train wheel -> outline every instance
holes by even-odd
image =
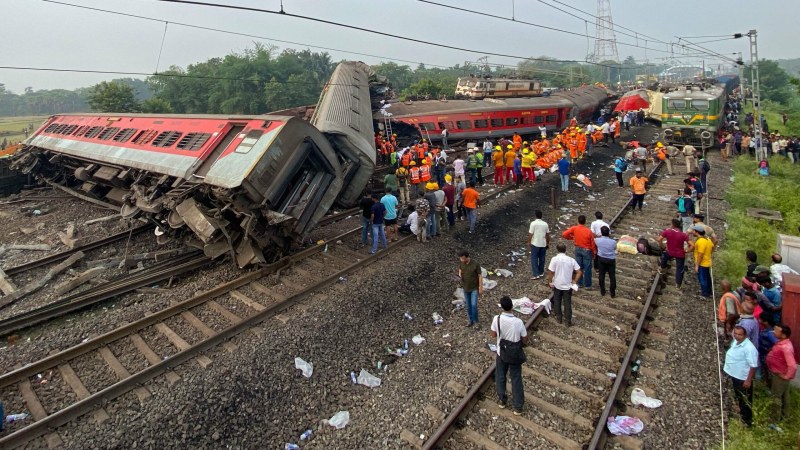
[[[132,219],[136,217],[141,213],[141,209],[135,205],[130,205],[128,202],[122,205],[120,212],[121,216],[125,219]]]

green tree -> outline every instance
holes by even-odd
[[[140,106],[136,100],[134,91],[131,86],[116,82],[106,82],[104,81],[90,88],[88,100],[89,105],[93,111],[100,112],[139,112]]]
[[[146,113],[174,113],[173,109],[169,102],[165,100],[158,97],[152,97],[141,102],[141,112]]]
[[[793,102],[796,98],[796,94],[792,88],[791,81],[791,77],[775,61],[767,60],[761,60],[758,67],[760,86],[760,94],[762,99],[772,101],[783,105],[787,105]],[[746,78],[752,79],[750,66],[748,67],[745,74]]]

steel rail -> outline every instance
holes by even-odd
[[[643,325],[649,318],[649,310],[654,307],[653,302],[660,280],[658,274],[656,274],[635,329],[631,342],[621,363],[620,369],[605,406],[597,423],[589,449],[596,449],[600,442],[604,444],[606,436],[604,433],[606,420],[614,410],[617,398],[624,390],[623,381],[627,387],[627,376],[631,363],[638,354],[638,348],[642,334],[647,332]],[[464,420],[478,400],[478,394],[489,387],[488,382],[493,376],[496,369],[496,364],[494,361],[440,425],[434,432],[423,444],[421,450],[428,450],[442,448],[454,431],[457,424]],[[527,330],[537,325],[544,315],[544,308],[538,308],[525,324]],[[609,225],[612,226],[619,221],[628,209],[629,203],[625,203],[612,219]],[[659,161],[649,173],[649,177],[653,177],[663,164]],[[596,443],[594,436],[600,435]]]
[[[115,234],[109,236],[78,247],[48,256],[26,263],[6,269],[5,272],[8,275],[13,275],[52,263],[66,258],[80,251],[87,251],[102,247],[111,243],[122,240],[130,236],[135,236],[152,228],[152,225],[142,225],[137,227]]]
[[[157,266],[139,274],[122,278],[86,291],[63,298],[57,301],[36,309],[22,313],[0,321],[0,336],[5,336],[24,329],[91,306],[111,298],[168,278],[176,276],[202,267],[215,262],[200,252],[191,252],[163,262]]]
[[[0,449],[18,447],[75,419],[102,406],[106,403],[208,350],[288,308],[314,292],[339,281],[339,277],[383,257],[382,253],[366,257],[338,271],[319,282],[210,337],[166,359],[50,415],[0,439]],[[286,267],[303,258],[325,251],[326,242],[285,258],[275,263],[219,286],[140,320],[116,329],[78,345],[21,368],[0,376],[0,388],[7,387],[50,368],[102,347],[226,293],[243,286]],[[392,251],[411,241],[412,236],[405,236],[388,250]],[[360,227],[335,237],[333,241],[360,231]]]

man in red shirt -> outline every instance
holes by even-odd
[[[591,290],[592,270],[592,263],[594,256],[597,252],[594,233],[585,224],[587,218],[583,215],[578,216],[578,225],[571,227],[563,232],[562,237],[566,239],[573,240],[575,244],[575,258],[579,265],[583,274],[583,278],[578,280],[578,286]]]
[[[771,386],[770,387],[772,394],[777,401],[776,406],[778,414],[778,421],[781,421],[788,417],[790,407],[789,403],[790,399],[789,385],[791,380],[795,377],[797,369],[793,346],[789,338],[791,335],[791,331],[790,327],[784,324],[779,324],[774,326],[774,332],[775,336],[778,340],[769,352],[766,358],[766,363],[770,373]]]
[[[682,285],[684,273],[686,252],[693,250],[693,244],[686,233],[683,232],[681,222],[679,218],[673,218],[671,223],[673,227],[663,230],[658,239],[662,247],[666,247],[665,251],[662,251],[660,264],[661,272],[665,271],[667,265],[672,258],[676,261],[675,283],[679,289]]]

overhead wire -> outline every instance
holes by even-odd
[[[285,16],[349,29],[426,45],[438,47],[470,53],[501,57],[521,60],[544,61],[550,62],[554,59],[544,58],[539,58],[475,49],[440,43],[420,39],[343,23],[299,14],[290,13],[283,11],[275,11],[267,9],[235,5],[231,5],[208,2],[193,0],[155,0],[160,2],[238,10]],[[587,62],[583,60],[572,60],[560,59],[555,62],[582,63]],[[610,65],[599,63],[589,63],[591,64],[606,67],[615,67]],[[584,36],[580,33],[570,32],[565,30],[560,31],[579,36]]]

